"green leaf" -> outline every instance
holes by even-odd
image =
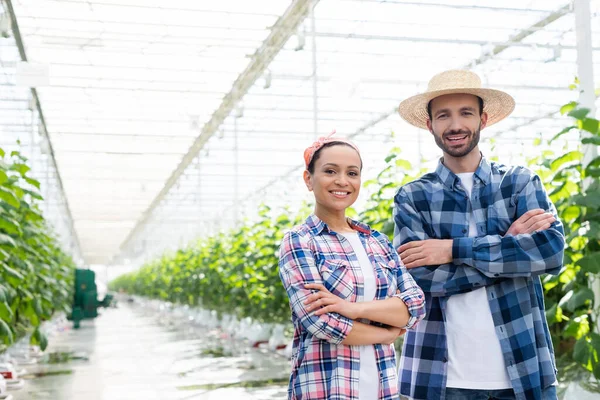
[[[577,341],[574,347],[573,356],[574,360],[578,362],[583,365],[587,365],[589,360],[590,354],[588,342],[587,337],[583,337]]]
[[[0,218],[0,229],[4,230],[8,233],[14,235],[20,235],[20,224],[16,221],[13,219],[9,217],[3,217],[5,218]]]
[[[35,311],[33,307],[33,303],[31,300],[25,310],[24,314],[30,321],[33,326],[39,326],[40,322],[39,316]]]
[[[24,178],[26,182],[35,187],[39,190],[41,185],[40,186],[40,182],[35,179],[28,177],[26,177]]]
[[[2,185],[7,182],[8,178],[8,176],[4,170],[0,169],[0,185]]]
[[[582,120],[578,121],[577,126],[578,124],[579,129],[589,132],[595,135],[599,135],[599,128],[600,124],[599,121],[593,118],[585,118]]]
[[[18,199],[21,200],[24,196],[24,190],[19,187],[16,186],[12,188],[13,192]]]
[[[576,206],[567,206],[560,214],[560,216],[561,220],[566,221],[571,221],[579,217],[581,212],[581,211],[580,207]]]
[[[5,156],[5,152],[1,147],[0,149],[0,157],[4,157]]]
[[[577,108],[578,103],[574,101],[564,105],[560,108],[560,111],[561,115],[564,115],[570,112],[575,109],[576,106]]]
[[[593,302],[594,298],[594,293],[591,289],[587,288],[581,288],[576,291],[566,303],[565,308],[570,311],[573,311],[578,308],[584,305],[587,300]]]
[[[564,331],[565,337],[572,337],[578,340],[589,333],[590,328],[587,314],[573,319],[569,321]]]
[[[388,162],[397,157],[397,155],[398,154],[392,154],[388,155],[385,159],[385,163],[390,163]]]
[[[0,337],[4,337],[4,343],[7,344],[11,344],[14,342],[13,335],[12,331],[8,325],[4,320],[0,319]]]
[[[5,245],[13,247],[17,247],[17,245],[14,239],[10,236],[6,234],[0,233],[0,245]]]
[[[600,208],[600,197],[599,193],[595,193],[588,189],[587,195],[584,196],[582,195],[573,196],[573,202],[581,207],[586,207],[596,209]]]
[[[594,137],[588,137],[581,140],[582,144],[592,144],[598,146],[600,146],[600,137],[596,136],[592,136]]]
[[[23,189],[22,191],[27,194],[28,194],[32,197],[39,200],[43,200],[43,198],[38,192],[26,189]]]
[[[579,151],[572,151],[557,158],[551,162],[550,166],[552,171],[555,172],[561,167],[567,163],[576,162],[580,162],[583,158],[583,154]]]
[[[596,274],[600,273],[600,252],[595,252],[590,254],[583,257],[576,262],[576,265],[580,266],[583,271],[590,273]]]
[[[593,368],[593,374],[596,379],[600,380],[600,362],[596,364],[595,365]]]
[[[557,318],[558,310],[558,304],[554,304],[551,308],[547,309],[545,313],[547,321],[548,321],[549,325],[553,325],[555,323],[561,321]]]
[[[586,108],[577,108],[570,111],[569,111],[567,115],[579,120],[585,118],[590,111],[590,109]]]
[[[412,170],[412,166],[410,162],[406,160],[402,159],[398,159],[397,161],[396,159],[396,167],[400,168],[402,170],[407,173]]]
[[[3,263],[1,264],[2,268],[8,275],[13,277],[19,280],[23,280],[24,278],[24,276],[18,271],[14,269]],[[18,288],[22,290],[24,289]]]
[[[38,328],[36,328],[32,335],[30,340],[30,344],[37,345],[39,345],[41,350],[43,351],[47,348],[48,342],[48,340],[45,334],[40,331],[38,326]]]
[[[586,176],[588,176],[597,177],[600,173],[600,157],[595,157],[594,159],[590,161],[585,170]]]
[[[10,169],[18,172],[23,178],[25,175],[30,169],[26,164],[20,163],[15,163],[11,165]]]
[[[0,200],[4,200],[7,203],[16,208],[19,208],[20,204],[19,200],[15,195],[13,191],[7,188],[0,186]]]
[[[7,301],[0,301],[0,319],[7,321],[11,321],[14,317],[14,314],[11,308],[6,302]]]
[[[570,130],[575,129],[578,127],[576,126],[570,126],[566,128],[565,128],[549,140],[549,142],[550,144],[557,139],[563,135],[569,132]]]

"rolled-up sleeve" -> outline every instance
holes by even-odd
[[[324,283],[316,265],[310,244],[311,238],[294,231],[285,233],[279,252],[279,274],[289,299],[293,324],[300,323],[303,328],[316,338],[335,344],[341,344],[352,329],[353,321],[337,313],[328,313],[315,317],[314,312],[307,312],[304,302],[314,290],[305,289],[305,285],[311,283]]]
[[[471,237],[455,238],[453,244],[453,259],[455,264],[465,264],[477,269],[487,276],[511,278],[535,276],[547,273],[557,275],[562,268],[565,242],[563,225],[558,217],[556,209],[549,198],[539,177],[534,174],[526,186],[516,197],[517,213],[515,221],[528,211],[539,208],[553,215],[556,220],[549,228],[529,234],[509,235],[489,235],[475,238]]]

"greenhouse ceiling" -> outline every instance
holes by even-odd
[[[61,235],[72,236],[69,245],[85,264],[111,264],[135,262],[231,225],[252,214],[261,202],[279,206],[299,203],[307,197],[300,180],[302,150],[316,136],[333,130],[352,137],[362,147],[368,174],[376,173],[388,151],[394,146],[402,148],[402,156],[416,165],[430,165],[439,155],[428,134],[403,123],[394,111],[399,101],[425,88],[431,75],[449,68],[468,68],[480,74],[484,84],[510,92],[518,104],[511,117],[483,132],[484,149],[509,163],[529,139],[552,136],[568,123],[558,112],[561,105],[577,98],[577,92],[569,89],[578,73],[576,18],[572,1],[498,1],[256,0],[187,1],[183,0],[3,0],[0,42],[3,92],[0,96],[0,146],[11,147],[19,139],[24,150],[29,149],[37,173],[48,187],[46,211],[60,215]],[[586,15],[591,22],[594,81],[600,84],[600,0],[592,0]]]

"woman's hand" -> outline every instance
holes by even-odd
[[[306,289],[314,289],[319,291],[309,295],[304,303],[306,306],[306,310],[310,312],[316,310],[314,315],[318,316],[330,312],[335,312],[348,318],[354,320],[360,317],[360,303],[356,303],[345,300],[331,293],[321,284],[312,283],[304,285]]]
[[[382,344],[393,344],[396,340],[399,337],[405,334],[406,333],[406,329],[391,326],[386,328],[390,334],[388,341]]]

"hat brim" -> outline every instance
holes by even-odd
[[[440,96],[459,93],[464,94],[471,94],[482,98],[484,103],[484,112],[488,114],[488,118],[486,126],[490,126],[500,121],[510,115],[514,109],[515,105],[514,99],[508,94],[499,90],[483,88],[459,88],[455,89],[447,89],[428,92],[413,96],[401,102],[398,109],[400,116],[406,121],[414,126],[427,130],[427,120],[429,120],[429,116],[427,112],[427,106],[431,100]]]

